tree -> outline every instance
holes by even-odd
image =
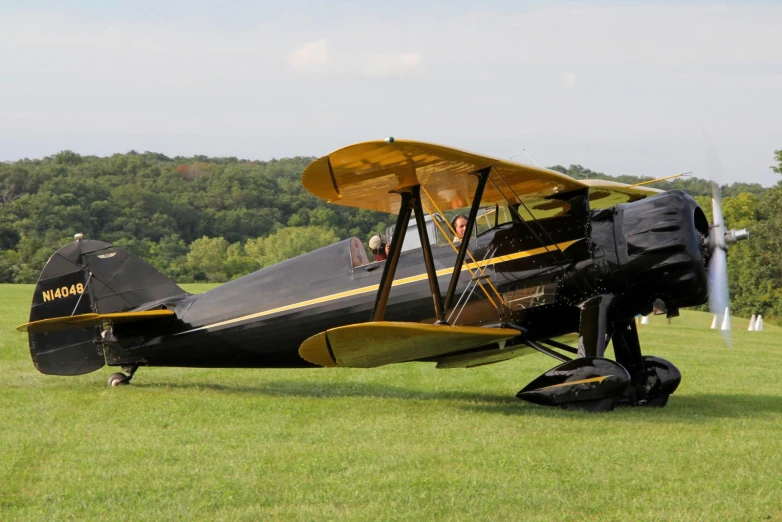
[[[733,246],[729,252],[729,278],[732,308],[736,313],[747,316],[757,313],[763,314],[765,318],[779,320],[782,316],[782,180],[775,187],[768,189],[752,208],[754,201],[745,195],[734,198],[736,205],[725,205],[725,218],[730,226],[750,228],[750,240]],[[777,165],[771,169],[782,175],[782,150],[774,152]],[[729,211],[733,221],[728,221]]]
[[[723,217],[726,227],[731,228],[742,228],[751,227],[760,220],[760,198],[750,193],[741,193],[734,197],[725,198],[722,205]]]
[[[229,278],[225,272],[224,266],[227,255],[229,244],[223,237],[211,238],[205,236],[193,242],[190,246],[190,251],[187,255],[187,264],[192,271],[196,280],[215,282],[224,282]]]
[[[229,246],[227,250],[227,257],[224,266],[225,272],[230,279],[233,279],[250,273],[260,268],[259,262],[252,257],[247,255],[243,246],[239,243],[234,243]]]
[[[321,227],[291,227],[283,228],[268,237],[248,240],[245,246],[245,250],[249,256],[258,262],[261,267],[265,267],[293,257],[307,253],[338,241],[339,237],[331,230]]]
[[[777,165],[776,166],[772,166],[771,169],[778,174],[782,174],[782,150],[778,150],[774,152],[775,156],[775,160],[777,161]]]
[[[195,279],[189,268],[187,256],[189,250],[186,244],[176,233],[162,238],[158,243],[152,243],[150,247],[149,256],[144,258],[152,265],[173,280],[179,282],[191,282]]]

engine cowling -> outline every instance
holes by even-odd
[[[693,199],[682,191],[672,190],[634,202],[595,212],[591,220],[591,241],[594,264],[607,291],[622,296],[622,301],[632,305],[633,313],[649,312],[655,299],[662,299],[670,309],[703,304],[708,297],[708,281],[706,265],[707,250],[705,246],[709,233],[708,221],[702,210]]]

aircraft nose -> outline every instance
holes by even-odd
[[[680,191],[669,191],[649,198],[618,206],[615,218],[615,235],[617,252],[622,275],[630,290],[641,298],[660,297],[667,303],[676,307],[693,306],[703,304],[707,297],[708,282],[703,244],[704,237],[708,234],[708,225],[702,211],[691,197]]]

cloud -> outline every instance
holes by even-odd
[[[422,62],[422,56],[420,52],[407,52],[405,53],[373,53],[367,56],[363,69],[368,76],[394,76],[405,75],[420,70]]]
[[[624,65],[721,65],[741,63],[776,65],[782,60],[782,38],[778,30],[782,17],[782,6],[761,3],[731,4],[697,4],[643,2],[623,3],[544,3],[537,7],[469,12],[443,21],[431,28],[411,27],[406,42],[425,53],[428,66],[441,60],[461,63],[550,64],[560,62],[577,64]]]
[[[291,51],[289,55],[290,61],[290,66],[294,71],[315,70],[324,68],[329,62],[329,47],[327,39],[320,39],[320,40],[309,42]]]
[[[281,16],[250,17],[240,8],[218,19],[192,12],[175,17],[125,17],[108,10],[96,12],[62,3],[61,12],[0,11],[0,100],[14,100],[0,107],[0,160],[51,154],[61,147],[91,154],[135,149],[259,157],[320,153],[373,136],[393,135],[439,142],[505,158],[525,145],[544,164],[575,162],[591,167],[650,173],[694,168],[680,146],[690,129],[707,128],[725,155],[726,170],[773,178],[768,168],[780,140],[782,73],[782,5],[763,3],[598,2],[493,3],[469,12],[461,2],[433,12],[423,7],[389,15],[359,4],[348,12],[325,10],[317,15],[293,5]]]
[[[359,75],[370,77],[381,77],[404,76],[421,70],[422,56],[421,52],[373,52],[356,49],[354,42],[342,42],[332,46],[326,38],[315,41],[309,42],[295,49],[289,53],[289,63],[290,69],[300,72],[313,72],[317,71],[327,74],[337,74],[343,77]]]

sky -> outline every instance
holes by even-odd
[[[133,2],[0,0],[0,161],[45,157],[66,149],[82,154],[103,156],[135,150],[175,155],[233,156],[259,160],[295,156],[320,156],[353,143],[392,136],[446,145],[486,155],[545,166],[575,164],[611,175],[666,176],[685,171],[723,183],[754,182],[770,187],[782,178],[769,169],[782,145],[782,2],[603,2],[483,1],[307,2],[137,0]]]

